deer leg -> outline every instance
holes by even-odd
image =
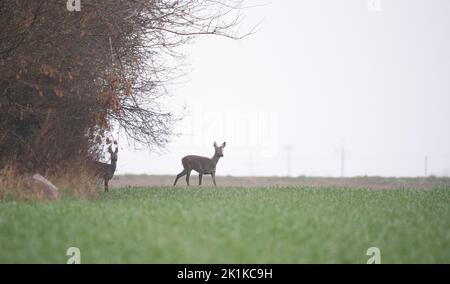
[[[182,172],[177,175],[174,183],[173,186],[175,186],[179,178],[180,178],[186,174],[186,170],[185,168]]]
[[[199,185],[200,187],[202,183],[202,179],[203,173],[200,172],[199,175]]]
[[[211,174],[214,186],[216,186],[215,173],[216,172],[212,172]]]
[[[191,170],[187,170],[186,177],[187,186],[191,185],[189,183],[189,181]]]
[[[108,180],[106,179],[104,180],[105,192],[108,192]]]

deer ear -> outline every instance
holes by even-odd
[[[223,148],[225,148],[226,144],[226,142],[223,142],[222,147]]]
[[[214,142],[213,146],[216,147],[218,147],[216,142]]]
[[[112,154],[112,151],[111,144],[108,148],[108,152]]]

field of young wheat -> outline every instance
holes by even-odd
[[[370,257],[366,253],[371,246],[379,248],[381,263],[450,263],[450,188],[426,190],[377,190],[340,188],[280,187],[267,188],[211,187],[149,187],[147,188],[114,189],[94,201],[83,201],[67,197],[56,203],[1,201],[0,206],[0,263],[66,263],[69,258],[66,253],[69,247],[79,248],[81,263],[366,263]]]

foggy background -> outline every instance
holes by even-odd
[[[117,173],[175,174],[181,171],[181,158],[188,154],[213,156],[213,142],[228,142],[217,168],[217,175],[281,175],[345,176],[368,175],[397,176],[450,175],[450,134],[448,124],[450,116],[450,1],[442,0],[319,0],[268,1],[248,1],[249,5],[266,4],[243,11],[246,17],[240,29],[243,33],[260,22],[257,33],[240,41],[214,37],[203,37],[185,48],[188,75],[183,78],[184,83],[170,87],[170,97],[163,100],[167,109],[185,117],[175,128],[178,134],[163,152],[151,152],[145,150],[135,151],[121,135],[119,139],[120,149]]]

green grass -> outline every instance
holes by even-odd
[[[307,188],[176,188],[158,188],[114,190],[95,201],[81,201],[67,198],[57,203],[32,203],[0,202],[0,263],[66,263],[66,248],[73,246],[80,248],[82,263],[367,263],[366,250],[373,245],[381,249],[381,263],[450,263],[450,189],[422,190],[379,190],[324,188],[317,189]]]

